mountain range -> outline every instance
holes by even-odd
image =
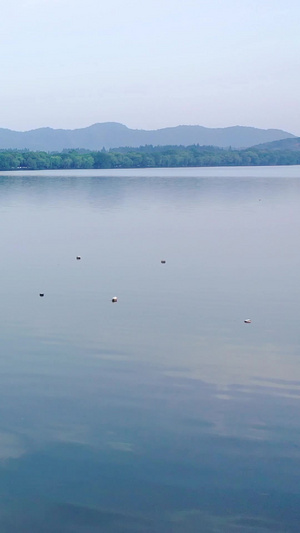
[[[113,122],[95,124],[85,128],[71,130],[65,129],[53,129],[48,127],[22,132],[0,128],[0,149],[19,149],[40,150],[49,152],[67,149],[82,149],[97,150],[124,147],[136,147],[148,145],[158,146],[175,145],[189,146],[194,144],[214,146],[224,148],[247,148],[252,146],[296,137],[292,134],[279,129],[262,129],[251,127],[237,126],[222,128],[208,128],[201,126],[194,126],[184,125],[154,130],[147,130],[131,129],[122,124]]]

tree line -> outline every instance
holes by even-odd
[[[282,150],[268,150],[250,149],[238,150],[196,145],[186,147],[182,146],[150,146],[135,148],[124,147],[115,149],[96,151],[80,150],[65,150],[61,152],[52,152],[21,150],[0,150],[0,170],[31,170],[64,169],[114,169],[118,168],[195,167],[222,166],[256,166],[279,165],[300,165],[300,151]]]

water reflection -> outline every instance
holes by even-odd
[[[122,531],[232,533],[299,532],[299,475],[300,445],[299,398],[300,370],[298,325],[299,303],[299,212],[300,182],[297,168],[274,170],[275,180],[269,178],[270,169],[243,169],[239,180],[236,169],[219,169],[163,170],[109,176],[97,173],[3,175],[0,180],[0,214],[2,222],[0,276],[1,301],[0,314],[1,347],[0,358],[0,454],[1,532],[63,532]],[[117,294],[119,303],[111,305],[111,297]],[[252,318],[251,326],[243,323],[247,316]]]

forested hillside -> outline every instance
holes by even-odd
[[[269,150],[257,149],[235,150],[204,146],[193,145],[188,147],[178,146],[159,147],[145,146],[137,149],[127,148],[112,149],[108,151],[67,150],[53,153],[10,150],[0,151],[0,170],[19,170],[66,169],[90,169],[129,168],[166,167],[195,167],[218,166],[243,166],[276,165],[295,165],[300,164],[300,150]]]

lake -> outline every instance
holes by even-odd
[[[118,533],[125,532],[166,533],[300,533],[300,341],[299,328],[300,294],[300,166],[290,167],[158,169],[0,173],[1,260],[0,265],[1,320],[0,383],[0,533]]]

